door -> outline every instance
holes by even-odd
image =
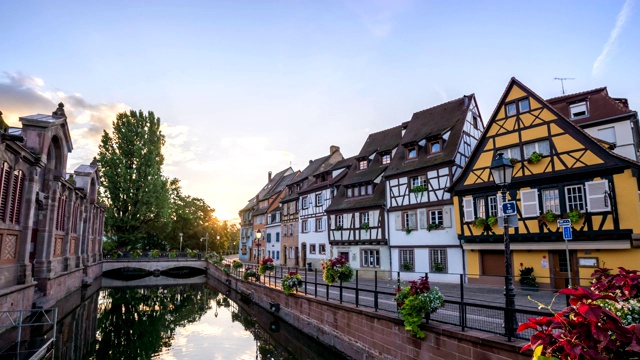
[[[300,252],[298,247],[295,247],[295,267],[299,267],[300,264],[299,261]]]
[[[339,256],[342,258],[347,262],[349,262],[349,252],[341,252],[340,251]]]
[[[572,285],[574,286],[579,284],[577,261],[577,255],[576,251],[572,250],[569,251],[569,256],[570,262],[567,261],[567,255],[566,250],[556,250],[549,253],[551,259],[552,267],[551,272],[555,289],[561,289],[569,287],[569,265],[571,269],[571,273]]]
[[[480,250],[481,261],[482,281],[483,284],[500,286],[505,284],[505,254],[504,250]]]
[[[306,243],[302,243],[301,246],[301,250],[302,266],[307,267],[307,265],[306,260],[307,260],[306,256],[306,252],[307,244]]]

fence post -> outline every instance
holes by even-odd
[[[343,282],[344,281],[340,280],[339,289],[339,303],[342,304],[343,300]]]
[[[307,290],[308,278],[307,273],[307,269],[305,266],[304,271],[305,277],[304,288],[304,292],[306,296],[307,294]]]
[[[401,288],[401,282],[400,275],[400,271],[397,271],[397,289],[400,290]]]
[[[462,331],[465,331],[466,323],[466,308],[464,302],[464,275],[460,273],[460,306],[459,310],[460,318],[460,323]]]
[[[355,271],[356,275],[356,281],[355,298],[355,306],[358,307],[359,305],[359,278],[358,273],[359,275],[359,270],[357,270]]]
[[[377,269],[374,274],[374,311],[377,312],[378,310],[378,274]]]

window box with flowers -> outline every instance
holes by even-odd
[[[528,163],[531,164],[535,164],[539,162],[544,158],[543,154],[537,152],[533,152],[529,158],[527,160]]]
[[[474,226],[479,229],[484,229],[487,224],[487,220],[485,218],[481,217],[477,217],[474,222]]]
[[[225,264],[222,268],[222,270],[226,276],[229,276],[231,271],[231,265],[227,264]]]
[[[412,263],[408,262],[405,262],[401,264],[401,270],[406,271],[412,271],[414,268]]]
[[[262,276],[263,275],[267,272],[271,272],[275,270],[275,265],[272,258],[268,256],[268,258],[263,259],[260,261],[259,272]]]
[[[243,275],[243,280],[247,281],[251,281],[251,280],[255,281],[259,281],[260,277],[260,276],[256,270],[250,267],[247,267],[244,272]]]
[[[242,262],[238,260],[234,260],[232,264],[232,266],[235,270],[239,270],[238,269],[242,268],[243,264]]]
[[[586,216],[585,215],[585,214],[581,212],[581,211],[577,209],[573,209],[573,210],[565,214],[564,217],[570,219],[572,223],[577,223]]]
[[[498,221],[497,216],[491,216],[486,220],[488,226],[492,227],[497,224]]]
[[[354,275],[354,271],[351,267],[349,263],[342,257],[336,257],[336,258],[324,260],[321,263],[323,271],[323,279],[326,283],[330,285],[338,281],[343,282],[347,282],[351,281]]]
[[[364,222],[361,224],[361,228],[365,230],[366,233],[370,228],[369,222]]]
[[[410,192],[411,193],[413,193],[416,199],[416,201],[420,198],[421,198],[424,193],[426,190],[426,186],[424,185],[418,185],[411,187]]]
[[[297,290],[303,286],[303,281],[300,274],[295,271],[290,271],[287,276],[284,277],[281,282],[282,288],[285,294],[288,295]]]
[[[430,232],[430,231],[442,228],[443,226],[442,224],[438,223],[430,223],[428,226],[427,230]]]
[[[549,223],[553,223],[560,219],[560,215],[556,214],[552,211],[551,210],[547,210],[546,212],[538,217],[538,222],[540,223],[545,222]]]
[[[431,314],[444,306],[444,297],[437,287],[431,287],[428,280],[421,276],[417,281],[410,281],[409,285],[397,290],[394,299],[396,301],[401,319],[404,321],[405,329],[418,338],[425,338],[425,333],[419,328],[424,318],[428,322]]]

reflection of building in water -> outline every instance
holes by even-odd
[[[88,284],[101,274],[101,251],[103,230],[104,208],[98,204],[97,194],[100,182],[99,165],[95,160],[89,165],[81,165],[71,174],[66,173],[68,155],[73,148],[64,106],[62,102],[51,115],[38,114],[19,117],[22,128],[9,128],[4,126],[0,135],[0,290],[4,295],[0,297],[0,311],[30,309],[33,303],[48,308],[83,284]]]

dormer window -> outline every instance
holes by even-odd
[[[418,150],[417,146],[411,146],[413,147],[409,147],[406,149],[407,153],[407,159],[413,159],[417,158]]]
[[[373,186],[372,184],[364,185],[365,184],[357,186],[347,188],[346,192],[347,198],[355,197],[359,197],[363,196],[372,195],[373,191]]]
[[[575,103],[569,106],[570,112],[570,118],[573,119],[585,117],[589,116],[588,110],[588,106],[587,101],[583,101],[581,102]]]
[[[391,159],[391,155],[389,154],[385,154],[383,155],[382,156],[382,163],[383,165],[388,164],[390,163]]]
[[[429,144],[429,150],[430,154],[438,153],[441,152],[442,144],[440,140],[436,140],[438,141],[431,141]]]
[[[358,167],[360,171],[361,170],[367,169],[368,163],[368,162],[365,158],[364,160],[360,160],[358,163]]]

